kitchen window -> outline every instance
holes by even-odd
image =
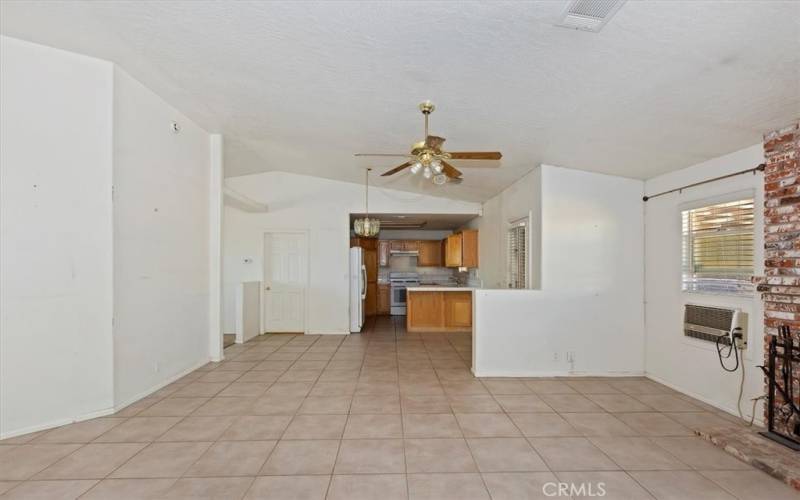
[[[515,289],[523,289],[528,288],[527,257],[527,235],[528,231],[527,218],[512,222],[507,232],[508,270],[508,288]]]
[[[687,292],[734,295],[750,295],[753,291],[751,277],[754,273],[754,201],[751,197],[743,199],[699,207],[682,211],[682,291]]]

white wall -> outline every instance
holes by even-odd
[[[143,396],[173,377],[208,361],[209,355],[209,134],[203,130],[125,72],[117,68],[114,72],[114,309],[115,319],[114,346],[115,397],[117,405],[124,404]],[[180,124],[180,133],[173,133],[169,125],[174,121]]]
[[[531,216],[529,250],[529,288],[540,288],[540,244],[541,192],[541,170],[538,166],[528,174],[483,204],[483,215],[469,222],[466,226],[479,230],[480,267],[477,273],[485,288],[507,288],[507,261],[506,234],[511,222],[526,217]]]
[[[0,435],[9,436],[85,418],[113,407],[112,340],[112,210],[111,193],[113,69],[111,63],[0,36],[0,222],[0,416]]]
[[[260,281],[263,277],[263,234],[265,229],[307,230],[309,234],[309,280],[308,309],[314,313],[309,315],[308,333],[346,333],[349,329],[348,275],[349,263],[349,214],[363,212],[364,186],[357,184],[281,172],[269,172],[261,174],[230,178],[225,181],[233,189],[256,201],[269,204],[269,213],[247,213],[230,206],[225,206],[224,251],[224,288],[225,332],[233,332],[235,328],[235,287],[242,281]],[[480,204],[378,188],[370,188],[370,211],[376,213],[479,214]],[[244,259],[251,259],[252,263],[245,263]]]
[[[697,202],[742,191],[750,191],[755,195],[756,275],[763,275],[763,182],[763,176],[746,174],[651,199],[645,205],[646,237],[646,328],[647,340],[646,363],[648,375],[681,391],[735,414],[741,372],[727,373],[720,367],[715,347],[709,343],[685,338],[682,329],[684,303],[689,302],[716,306],[740,308],[749,314],[749,345],[745,355],[746,379],[742,409],[746,415],[750,415],[752,406],[750,399],[763,393],[763,376],[754,365],[763,363],[763,309],[759,295],[755,292],[752,297],[730,297],[681,292],[681,228],[680,211],[683,204]],[[764,161],[761,143],[745,149],[649,180],[645,186],[646,194],[652,194],[700,181],[757,166]],[[762,412],[757,409],[756,414],[760,416]]]
[[[643,182],[635,180],[557,167],[542,165],[538,174],[541,209],[541,290],[480,290],[475,292],[474,371],[480,376],[613,375],[644,374],[643,295],[643,223],[642,204]],[[566,358],[571,353],[572,363]]]

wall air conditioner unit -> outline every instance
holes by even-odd
[[[738,309],[724,308],[692,304],[685,304],[684,311],[684,336],[728,346],[731,345],[734,329],[741,329],[741,339],[737,341],[737,348],[742,349],[747,347],[748,336],[747,331],[747,314]]]

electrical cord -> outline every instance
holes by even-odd
[[[720,340],[724,337],[720,336],[716,337],[715,343],[721,367],[727,372],[734,372],[739,368],[740,362],[738,350],[736,346],[736,340],[742,336],[740,327],[734,328],[730,337],[731,341],[730,345],[726,346],[721,346]],[[729,359],[733,355],[735,359],[735,364],[733,368],[726,367],[723,359]],[[727,352],[723,354],[725,347],[727,347]]]

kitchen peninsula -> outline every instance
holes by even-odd
[[[471,332],[472,328],[473,304],[473,287],[426,286],[407,287],[407,332]]]

